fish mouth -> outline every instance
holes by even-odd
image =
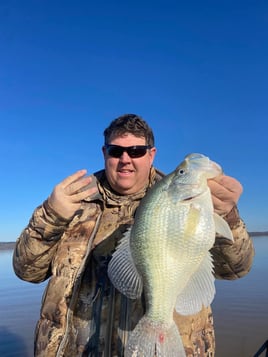
[[[195,197],[192,196],[184,199],[183,198],[183,202],[186,202],[191,200]]]
[[[203,192],[199,193],[195,195],[192,195],[187,197],[182,200],[184,202],[186,202],[199,197],[203,195],[205,193]]]

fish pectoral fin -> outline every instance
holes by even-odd
[[[213,300],[215,293],[215,279],[213,273],[213,266],[211,254],[210,255],[209,251],[200,264],[198,268],[192,275],[187,284],[182,292],[178,295],[175,308],[177,312],[183,315],[188,315],[195,314],[201,310],[203,306],[209,306]]]
[[[232,240],[230,241],[234,241],[233,235],[231,230],[227,222],[220,216],[216,213],[214,211],[213,219],[214,217],[215,227],[216,233],[220,234],[222,237]]]
[[[120,292],[126,296],[131,299],[135,299],[141,296],[143,288],[142,279],[136,268],[131,255],[129,243],[130,228],[124,235],[118,246],[112,256],[111,260],[108,265],[108,276],[112,283]]]

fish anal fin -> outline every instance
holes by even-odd
[[[213,273],[213,266],[211,254],[208,252],[205,256],[195,273],[191,277],[189,281],[183,291],[178,295],[175,308],[177,312],[183,315],[188,315],[195,314],[201,310],[203,306],[209,306],[213,300],[215,293],[215,279]]]

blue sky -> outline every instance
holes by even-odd
[[[226,174],[236,177],[243,185],[244,191],[239,203],[240,212],[250,230],[268,230],[268,165],[267,132],[268,106],[268,1],[228,1],[180,1],[162,0],[110,1],[2,0],[0,6],[0,98],[1,204],[0,241],[14,241],[28,222],[34,208],[49,195],[55,184],[78,169],[85,168],[91,173],[103,167],[101,148],[103,141],[103,129],[116,117],[125,113],[136,113],[144,117],[154,129],[158,151],[155,165],[167,173],[173,170],[186,154],[193,152],[203,153],[221,164]]]

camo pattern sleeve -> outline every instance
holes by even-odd
[[[23,280],[34,282],[40,282],[46,279],[50,274],[50,264],[55,252],[57,248],[57,243],[69,222],[59,217],[45,201],[42,205],[36,208],[31,218],[27,227],[23,231],[17,241],[13,255],[13,265],[16,275]]]
[[[220,236],[216,236],[214,247],[211,250],[214,262],[214,272],[217,279],[233,280],[245,276],[250,270],[252,266],[254,255],[254,250],[253,243],[246,229],[245,223],[243,221],[240,217],[237,207],[235,206],[224,218],[229,225],[232,231],[234,239],[234,242]]]

